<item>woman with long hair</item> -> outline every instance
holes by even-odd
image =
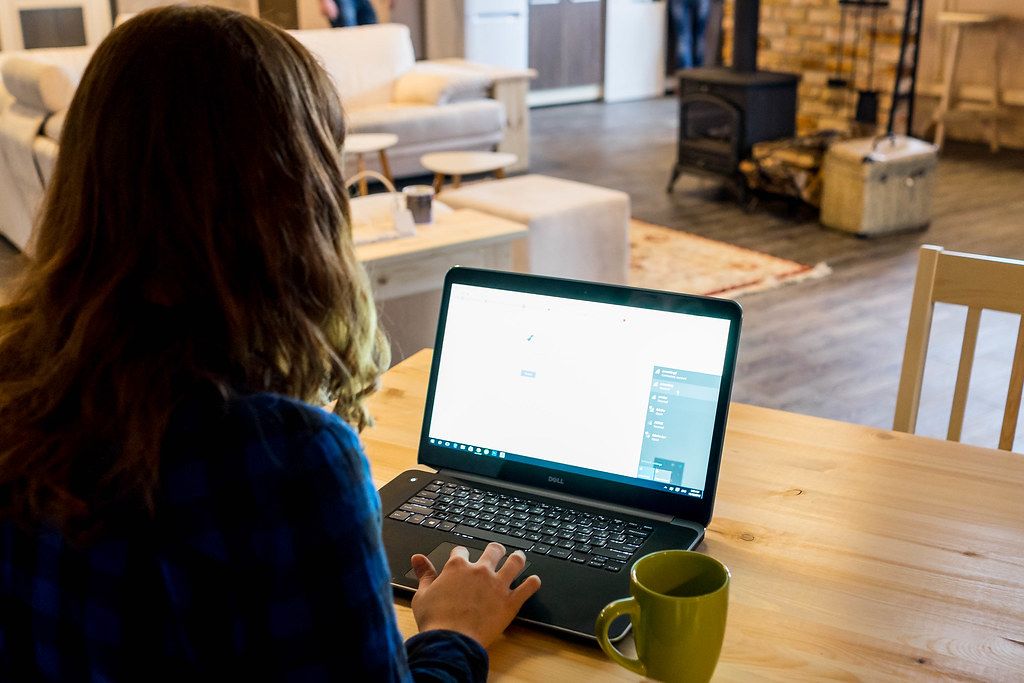
[[[526,560],[516,552],[496,571],[505,549],[493,544],[475,564],[458,548],[440,574],[423,555],[411,559],[421,584],[412,607],[421,633],[403,644],[396,623],[381,540],[379,502],[356,433],[369,419],[364,403],[389,360],[367,281],[352,247],[340,156],[345,127],[336,92],[318,62],[288,34],[260,20],[212,7],[170,7],[145,12],[118,28],[97,48],[68,111],[56,168],[38,219],[33,259],[0,315],[0,680],[142,680],[222,677],[289,680],[482,679],[487,673],[486,650],[540,583],[535,576],[509,589]],[[314,407],[336,399],[335,415]]]

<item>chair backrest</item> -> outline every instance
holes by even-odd
[[[915,430],[934,306],[938,302],[967,306],[968,310],[947,435],[947,439],[959,441],[962,428],[981,314],[984,309],[1021,314],[999,440],[999,449],[1012,450],[1021,403],[1022,389],[1024,385],[1024,261],[947,251],[938,246],[926,245],[921,247],[897,399],[893,429],[911,433]]]

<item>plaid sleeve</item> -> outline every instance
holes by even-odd
[[[486,681],[489,667],[489,659],[486,651],[477,641],[456,632],[435,630],[424,632],[410,638],[406,643],[409,664],[415,680],[423,682],[468,681]]]
[[[485,680],[487,673],[487,654],[477,642],[452,632],[430,632],[411,639],[408,654],[397,627],[390,578],[381,538],[380,501],[355,433],[332,415],[308,443],[283,497],[291,547],[272,584],[279,590],[272,596],[267,615],[285,677],[300,680],[330,679],[365,680]]]

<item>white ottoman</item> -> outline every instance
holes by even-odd
[[[470,208],[525,224],[529,227],[527,244],[513,253],[513,265],[516,270],[539,274],[620,284],[626,283],[628,274],[630,199],[626,193],[586,184],[540,175],[527,175],[504,179],[480,182],[443,192],[440,198],[452,208]]]

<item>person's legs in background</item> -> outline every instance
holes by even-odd
[[[669,7],[676,40],[676,68],[690,68],[702,65],[704,61],[704,36],[709,6],[709,0],[669,0]]]
[[[337,28],[369,24],[374,24],[378,22],[377,14],[370,0],[322,0],[322,11],[330,22],[332,27]],[[332,13],[330,5],[333,5],[334,10]]]
[[[701,66],[705,64],[705,49],[706,45],[705,36],[710,4],[710,0],[694,0],[692,4],[694,15],[694,30],[692,34],[693,41],[692,46],[695,61],[694,66]]]
[[[369,0],[353,0],[356,7],[356,21],[358,25],[374,24],[378,22],[378,18],[375,9]]]

